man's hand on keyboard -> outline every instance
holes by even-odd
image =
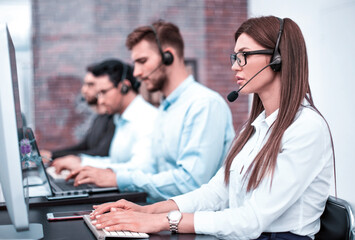
[[[55,179],[66,179],[67,177],[70,173],[70,171],[69,170],[65,170],[61,171],[58,175],[56,172],[54,167],[52,166],[46,168],[47,174],[48,174],[54,178]]]
[[[80,157],[73,155],[67,155],[69,156],[61,157],[56,159],[52,162],[52,166],[54,166],[57,174],[61,172],[62,170],[66,169],[72,171],[80,168],[81,166],[81,161]]]
[[[83,184],[87,184],[89,183],[94,184],[100,187],[117,187],[116,176],[116,174],[110,169],[103,169],[87,166],[86,166],[76,170],[72,171],[68,176],[66,180],[68,180],[72,178],[75,178],[74,182],[74,186],[77,186]]]

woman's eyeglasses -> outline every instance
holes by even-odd
[[[243,51],[235,53],[230,55],[230,60],[233,67],[236,61],[241,68],[247,64],[247,56],[251,55],[260,54],[264,54],[271,55],[273,54],[273,50],[258,50],[254,51]]]

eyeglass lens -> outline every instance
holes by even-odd
[[[245,65],[246,63],[246,61],[245,56],[243,52],[238,52],[240,53],[232,54],[230,56],[230,60],[232,65],[232,67],[237,60],[238,65],[241,67]]]

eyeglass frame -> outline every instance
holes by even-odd
[[[118,87],[113,86],[111,87],[103,90],[101,90],[101,91],[97,93],[96,97],[97,99],[100,98],[104,98],[107,93],[111,90]]]
[[[246,51],[241,51],[236,53],[230,54],[230,59],[232,66],[237,62],[240,67],[244,67],[247,63],[247,56],[251,55],[262,54],[273,55],[274,51],[275,50],[269,49],[264,49],[264,50]],[[239,61],[237,61],[237,59],[241,59],[236,56],[239,54],[242,53],[246,64],[240,65]]]

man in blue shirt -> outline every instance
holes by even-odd
[[[143,191],[147,193],[149,202],[162,200],[191,191],[208,182],[220,167],[235,135],[232,123],[231,113],[227,104],[219,94],[207,88],[194,80],[193,76],[188,74],[184,61],[184,43],[178,27],[171,23],[159,21],[150,26],[139,27],[127,36],[126,46],[131,50],[131,56],[134,62],[134,76],[141,79],[147,90],[151,92],[160,91],[163,95],[152,137],[152,157],[155,162],[155,173],[145,173],[140,169],[123,169],[118,166],[111,165],[110,167],[116,174],[116,185],[122,191]]]
[[[133,75],[133,68],[130,66],[116,59],[108,59],[94,66],[92,72],[96,82],[98,104],[103,106],[108,114],[113,114],[113,121],[115,125],[115,129],[112,141],[110,147],[108,157],[91,156],[86,154],[82,154],[78,156],[71,155],[57,159],[52,164],[58,173],[65,169],[73,171],[71,176],[86,174],[86,182],[94,178],[96,186],[112,186],[111,179],[115,184],[116,180],[115,174],[108,166],[118,163],[121,169],[135,169],[139,168],[146,172],[154,172],[154,163],[149,162],[154,160],[150,158],[151,142],[151,136],[157,113],[157,108],[145,101],[138,93],[138,89],[140,84]],[[85,165],[90,167],[81,168]]]

